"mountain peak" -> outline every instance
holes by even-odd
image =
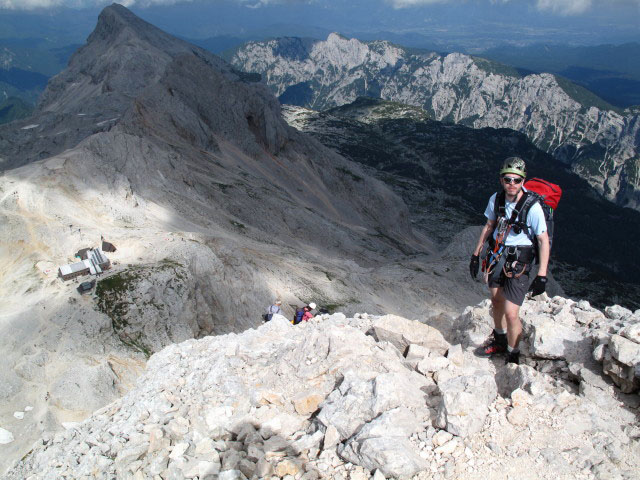
[[[126,27],[131,27],[137,31],[144,29],[148,29],[159,30],[152,25],[139,18],[129,10],[120,4],[115,3],[104,8],[98,18],[97,26],[88,39],[88,43],[100,39],[105,39],[116,35]]]

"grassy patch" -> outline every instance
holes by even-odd
[[[132,335],[124,329],[130,325],[127,316],[132,306],[136,304],[143,306],[149,306],[161,313],[166,307],[152,300],[144,301],[136,296],[136,289],[138,284],[142,279],[150,277],[155,273],[167,270],[172,270],[174,278],[170,281],[172,288],[179,292],[182,285],[181,281],[185,278],[184,265],[172,259],[164,258],[155,265],[149,266],[131,266],[126,270],[111,275],[98,281],[95,292],[98,310],[111,318],[113,331],[124,344],[131,348],[144,354],[149,357],[153,351],[145,344],[142,333],[138,332]]]
[[[479,57],[472,57],[473,61],[478,68],[488,73],[518,78],[522,77],[521,73],[516,68],[483,58]]]
[[[99,281],[96,288],[96,293],[98,309],[107,315],[111,318],[114,330],[117,333],[128,324],[125,317],[129,310],[131,303],[128,299],[127,293],[133,290],[139,279],[141,272],[136,269],[129,269],[110,276]]]

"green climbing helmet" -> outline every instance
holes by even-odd
[[[526,179],[526,166],[524,160],[518,157],[508,157],[504,162],[502,167],[500,171],[500,175],[502,175],[510,173],[518,175]]]

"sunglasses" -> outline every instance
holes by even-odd
[[[503,181],[507,184],[516,184],[516,185],[520,184],[523,180],[523,178],[519,177],[508,177],[504,176],[503,178],[502,176]]]

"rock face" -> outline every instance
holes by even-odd
[[[422,107],[433,119],[465,124],[477,128],[508,128],[524,133],[539,147],[569,165],[607,198],[621,205],[639,209],[640,205],[638,166],[638,133],[640,126],[638,114],[617,112],[586,90],[549,74],[521,75],[509,68],[486,60],[457,53],[441,56],[434,53],[417,54],[383,41],[366,43],[332,34],[325,41],[309,42],[293,38],[249,43],[234,54],[232,64],[248,72],[258,72],[283,102],[313,108],[318,110],[353,102],[358,96],[370,96]]]
[[[338,314],[320,316],[295,327],[279,314],[258,329],[175,344],[153,355],[135,389],[64,433],[45,437],[3,477],[8,480],[28,478],[153,478],[274,478],[378,478],[488,477],[499,468],[511,476],[523,476],[535,469],[541,479],[580,476],[632,478],[640,467],[639,434],[636,421],[639,397],[625,396],[591,368],[583,374],[579,391],[560,368],[549,368],[548,361],[531,351],[526,359],[531,365],[516,365],[474,357],[469,348],[450,347],[452,361],[421,375],[407,358],[440,354],[411,342],[405,358],[391,342],[378,338],[374,326],[389,319],[366,315],[349,318]],[[611,321],[586,305],[559,298],[525,303],[525,324],[539,316],[554,315],[579,331]],[[467,310],[456,322],[463,339],[468,340],[476,323],[490,321],[485,304]],[[588,388],[598,389],[597,397],[587,393]],[[410,321],[396,316],[398,324]]]

